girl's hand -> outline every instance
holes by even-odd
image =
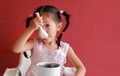
[[[42,26],[43,25],[43,21],[42,17],[39,16],[35,17],[35,18],[31,20],[30,25],[30,26],[34,31],[39,29],[41,25]]]

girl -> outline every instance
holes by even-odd
[[[56,62],[60,64],[62,68],[61,71],[61,76],[63,76],[64,71],[62,70],[64,69],[63,67],[65,63],[66,59],[66,55],[74,65],[76,68],[75,76],[85,76],[85,71],[86,71],[84,66],[80,59],[77,56],[74,52],[72,48],[68,43],[60,41],[63,33],[63,31],[64,33],[69,25],[69,14],[68,14],[64,11],[60,12],[58,9],[53,6],[47,5],[44,6],[38,7],[33,14],[33,16],[27,18],[26,22],[26,26],[27,28],[20,36],[16,41],[13,46],[13,50],[15,53],[19,53],[24,52],[27,50],[31,49],[32,54],[31,58],[32,62],[30,67],[26,74],[26,76],[38,76],[36,72],[37,72],[36,64],[40,62]],[[60,31],[63,25],[62,26],[62,22],[60,14],[64,15],[66,20],[66,24],[60,35],[56,39],[57,32]],[[42,38],[39,33],[40,33],[39,28],[41,27],[47,32],[48,36],[47,38]],[[32,32],[37,32],[38,37],[34,39],[31,39],[30,36],[34,33]],[[40,16],[36,16],[35,12],[39,12]]]

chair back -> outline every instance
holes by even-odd
[[[5,72],[4,72],[3,76],[25,76],[26,73],[31,63],[31,57],[30,59],[31,54],[30,50],[27,51],[20,54],[20,58],[18,66],[15,68],[6,68]]]

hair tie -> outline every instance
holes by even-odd
[[[64,10],[60,10],[60,13],[63,14],[64,12]]]

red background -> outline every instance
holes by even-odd
[[[2,76],[3,73],[6,67],[16,67],[18,64],[19,58],[19,54],[16,54],[12,52],[12,47],[13,43],[18,36],[20,35],[23,30],[25,30],[25,20],[27,16],[31,14],[34,10],[34,9],[40,5],[47,4],[53,5],[60,9],[65,10],[69,13],[71,14],[71,23],[69,29],[64,33],[63,40],[69,42],[75,51],[76,53],[83,62],[87,70],[87,72],[86,76],[120,76],[120,59],[119,61],[120,55],[120,5],[120,1],[118,0],[11,0],[5,1],[7,0],[1,0],[0,3],[0,76]],[[67,65],[71,65],[68,62]]]

